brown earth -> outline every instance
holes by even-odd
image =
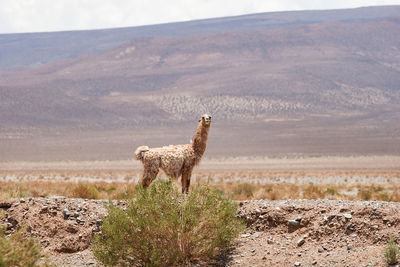
[[[390,234],[398,241],[400,237],[399,203],[387,202],[329,200],[285,200],[281,201],[255,200],[241,202],[238,216],[246,221],[248,227],[239,237],[230,253],[218,261],[219,264],[229,266],[384,266],[383,250]],[[107,214],[105,206],[108,201],[104,200],[70,199],[58,196],[43,198],[27,198],[0,203],[0,208],[6,211],[2,221],[7,224],[8,234],[22,226],[26,228],[27,234],[38,239],[44,252],[49,255],[53,263],[62,266],[85,266],[98,264],[90,249],[92,235],[99,231],[100,219]],[[123,206],[122,202],[114,204]]]
[[[133,34],[144,28],[108,31],[10,35],[0,35],[1,68],[15,66],[7,71],[0,71],[0,152],[0,161],[85,160],[127,159],[140,144],[155,147],[171,144],[185,144],[193,137],[198,118],[205,113],[212,113],[213,124],[208,143],[207,156],[285,155],[290,154],[321,155],[355,155],[378,154],[400,155],[400,93],[398,87],[400,83],[400,6],[329,11],[309,11],[269,13],[227,18],[153,26],[147,34]],[[32,67],[18,71],[21,66]]]

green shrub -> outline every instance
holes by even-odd
[[[239,183],[241,184],[237,184],[233,189],[233,195],[236,196],[246,196],[244,197],[249,198],[253,197],[254,193],[254,192],[257,188],[257,186],[253,184],[247,183]]]
[[[385,260],[388,265],[393,265],[397,263],[399,253],[399,249],[392,236],[391,235],[385,249],[384,250],[384,256]]]
[[[309,184],[305,189],[303,192],[303,197],[307,199],[316,199],[318,198],[323,199],[325,196],[324,192],[317,186],[313,185],[314,184]]]
[[[368,189],[360,189],[358,193],[358,197],[362,200],[367,200],[365,201],[371,200],[372,196],[372,192]]]
[[[37,263],[40,258],[40,247],[38,243],[32,238],[24,238],[22,234],[22,229],[14,233],[9,237],[5,237],[5,227],[0,225],[0,266],[39,266]]]
[[[181,194],[177,188],[169,181],[156,181],[147,190],[138,185],[135,191],[136,199],[129,202],[125,211],[112,205],[109,206],[109,212],[101,227],[101,234],[95,236],[93,243],[94,254],[98,260],[107,266],[119,265],[124,266],[168,266],[180,264],[186,264],[194,260],[206,260],[215,255],[223,252],[230,247],[234,239],[244,228],[244,224],[236,218],[237,205],[220,192],[207,186],[194,186],[188,195]]]
[[[336,189],[332,188],[327,188],[324,193],[325,194],[333,196],[337,195],[338,196],[340,195],[338,191]]]
[[[72,193],[73,196],[78,198],[91,199],[98,199],[99,197],[99,192],[96,187],[95,187],[91,185],[87,185],[79,183],[76,187],[73,188]]]

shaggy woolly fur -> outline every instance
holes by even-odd
[[[200,161],[206,149],[206,143],[208,138],[208,134],[211,124],[211,116],[204,114],[200,120],[195,134],[193,140],[190,144],[164,146],[159,148],[150,148],[147,146],[141,146],[136,149],[135,153],[136,159],[142,161],[144,168],[142,180],[142,184],[144,187],[148,187],[158,174],[160,167],[166,174],[166,175],[172,179],[178,179],[178,177],[182,176],[181,182],[182,184],[182,193],[188,193],[190,184],[190,180],[193,169]]]

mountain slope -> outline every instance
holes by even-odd
[[[136,38],[100,53],[65,59],[34,68],[0,74],[0,147],[9,152],[3,158],[32,158],[32,150],[44,152],[36,158],[63,158],[58,150],[69,151],[65,158],[91,158],[124,157],[130,155],[126,148],[129,143],[155,145],[188,141],[194,130],[196,118],[207,111],[213,115],[215,137],[210,139],[210,155],[236,155],[298,153],[363,153],[400,154],[400,89],[400,17],[361,19],[359,12],[366,9],[368,14],[380,14],[383,7],[342,11],[348,14],[345,22],[329,20],[329,16],[319,23],[289,23],[278,27],[232,28],[228,31],[210,32],[194,33],[177,36],[161,36]],[[292,20],[299,16],[306,22],[327,15],[326,11],[292,12]],[[230,18],[229,23],[235,20],[238,25],[245,25],[246,20],[260,16],[268,17],[282,15],[283,20],[288,13],[274,13]]]
[[[209,19],[145,26],[114,29],[37,33],[5,34],[0,34],[0,70],[20,70],[38,66],[64,59],[73,58],[81,55],[101,53],[136,38],[143,37],[169,37],[221,32],[233,30],[247,30],[262,29],[272,27],[284,27],[292,25],[318,23],[330,21],[344,22],[369,21],[397,16],[400,12],[400,6],[382,6],[380,7],[366,7],[353,9],[331,10],[307,11],[273,12],[230,17]]]

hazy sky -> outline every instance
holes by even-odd
[[[0,0],[0,33],[31,32],[110,28],[154,24],[179,21],[183,21],[215,17],[219,17],[273,11],[319,9],[331,9],[378,5],[400,5],[400,0]]]

